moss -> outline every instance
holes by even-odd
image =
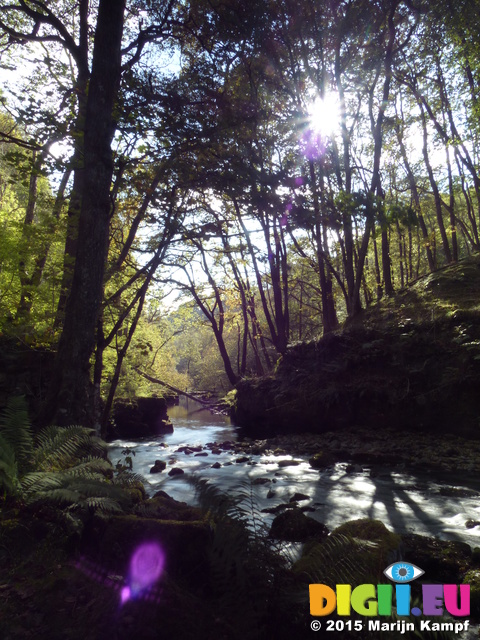
[[[467,572],[463,580],[463,584],[470,584],[470,598],[471,614],[475,619],[480,619],[480,570],[476,569]]]
[[[477,566],[480,565],[480,547],[474,547],[472,551],[472,557],[471,559],[473,564]]]
[[[462,577],[470,567],[472,559],[472,551],[468,544],[457,541],[445,541],[415,534],[402,534],[402,539],[405,551],[405,557],[425,571],[425,577],[430,581],[457,584],[461,582]]]
[[[401,537],[397,534],[395,534],[388,530],[384,524],[380,521],[367,518],[349,521],[341,525],[333,531],[333,534],[342,535],[369,541],[381,542],[385,550],[390,551],[396,551],[399,547],[401,543]]]
[[[107,564],[116,571],[124,572],[133,551],[140,543],[147,541],[157,541],[166,553],[166,569],[170,575],[179,578],[189,576],[195,583],[206,577],[208,548],[211,537],[209,524],[203,520],[189,521],[164,520],[128,515],[104,517],[100,515],[96,515],[88,532],[85,547],[87,553]]]
[[[301,559],[294,564],[293,571],[309,582],[320,582],[333,585],[341,583],[359,584],[369,582],[378,582],[382,577],[383,570],[390,564],[398,558],[401,541],[400,536],[391,532],[379,521],[367,519],[362,519],[348,522],[334,530],[328,538],[320,543],[315,542],[305,545]]]
[[[329,452],[324,451],[320,451],[313,456],[309,459],[309,463],[312,468],[321,470],[333,465],[336,461],[335,456]]]
[[[376,547],[374,555],[380,575],[388,565],[400,558],[402,547],[402,541],[401,536],[390,531],[386,527],[381,521],[370,519],[359,519],[345,523],[333,531],[331,535],[338,535],[370,542],[375,543]]]

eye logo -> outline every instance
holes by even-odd
[[[400,583],[407,583],[412,581],[424,574],[424,571],[415,565],[407,562],[397,562],[392,564],[383,571],[386,577],[395,582]]]

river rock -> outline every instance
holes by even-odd
[[[296,492],[290,499],[290,502],[294,502],[306,500],[310,500],[310,496],[300,493]]]
[[[149,472],[153,474],[162,472],[166,468],[166,464],[165,462],[160,460],[156,460],[153,467],[152,466]]]
[[[472,551],[468,544],[458,541],[446,541],[415,534],[402,534],[402,539],[405,550],[405,557],[425,571],[425,578],[429,582],[439,582],[455,584],[459,584],[471,561]]]
[[[168,473],[169,476],[173,476],[182,475],[185,473],[184,470],[179,467],[175,467],[171,469],[170,470]]]
[[[162,520],[185,521],[198,521],[202,520],[203,514],[199,508],[190,506],[185,502],[178,501],[168,495],[165,491],[162,490],[155,493],[153,497],[146,500],[135,508],[135,513],[142,517],[154,518]]]
[[[113,431],[114,437],[125,439],[159,435],[169,433],[173,433],[173,428],[172,423],[168,420],[167,409],[167,402],[165,398],[143,397],[138,397],[133,399],[118,398],[115,402],[113,408]]]
[[[302,461],[291,459],[293,460],[280,460],[277,465],[281,468],[292,466],[296,466],[300,465]]]
[[[309,463],[312,468],[320,470],[325,469],[331,466],[336,462],[335,458],[332,454],[327,451],[320,451],[313,456],[309,459]]]
[[[294,542],[304,542],[310,538],[319,538],[323,536],[327,536],[329,531],[325,525],[304,515],[299,509],[292,509],[276,516],[273,520],[269,535],[274,538]]]

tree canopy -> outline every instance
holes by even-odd
[[[474,1],[429,3],[406,0],[296,0],[264,0],[248,5],[241,1],[71,0],[0,0],[0,71],[5,79],[0,112],[0,331],[19,340],[56,349],[56,365],[40,422],[105,426],[115,393],[135,393],[146,384],[138,370],[176,385],[227,389],[244,376],[267,374],[290,343],[332,331],[366,307],[414,281],[418,276],[479,250],[480,200],[479,133],[480,25]]]

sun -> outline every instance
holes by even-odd
[[[324,137],[331,137],[338,127],[340,120],[340,102],[337,94],[330,92],[321,97],[316,97],[307,107],[308,128],[313,132]]]

